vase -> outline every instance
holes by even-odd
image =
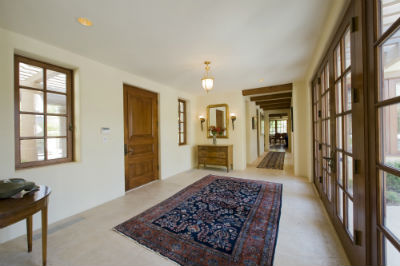
[[[216,135],[213,135],[213,144],[216,145]]]

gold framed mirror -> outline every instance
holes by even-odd
[[[207,108],[207,137],[212,139],[213,135],[210,130],[212,126],[213,127],[217,130],[216,135],[217,138],[228,138],[229,136],[229,108],[227,104],[218,104],[214,105],[208,105]],[[220,130],[218,130],[219,127]]]

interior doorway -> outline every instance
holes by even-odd
[[[131,189],[153,181],[159,178],[158,133],[158,94],[145,90],[124,84],[124,142],[125,164],[125,190],[127,191]]]
[[[289,114],[285,112],[280,113],[270,114],[268,116],[269,133],[268,137],[269,136],[268,140],[269,150],[286,152],[289,147],[289,125],[290,123]]]

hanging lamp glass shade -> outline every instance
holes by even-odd
[[[212,89],[213,88],[214,80],[213,78],[209,77],[204,77],[202,80],[202,86],[204,90],[208,91]]]
[[[210,64],[212,63],[209,61],[205,61],[204,64],[206,65],[205,69],[206,71],[204,77],[202,79],[202,86],[204,90],[208,93],[208,91],[212,90],[214,85],[214,78],[208,76],[208,73],[210,69],[209,63]]]

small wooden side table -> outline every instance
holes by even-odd
[[[24,197],[19,199],[0,199],[0,229],[24,219],[26,219],[27,231],[27,238],[28,252],[32,252],[32,217],[36,212],[41,211],[42,221],[42,252],[43,266],[45,266],[47,262],[47,228],[48,224],[47,221],[48,205],[48,201],[51,190],[49,187],[41,185],[37,191],[24,195]]]

